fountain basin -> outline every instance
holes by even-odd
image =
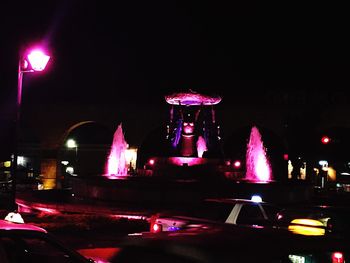
[[[104,201],[121,204],[148,206],[150,207],[186,206],[194,205],[206,198],[220,197],[249,199],[254,195],[260,195],[264,201],[280,204],[287,204],[303,202],[309,202],[313,197],[313,186],[304,182],[287,182],[283,183],[279,182],[259,183],[246,181],[220,180],[208,180],[172,178],[150,176],[152,177],[133,176],[121,179],[109,180],[101,176],[96,176],[92,178],[84,178],[74,177],[70,179],[71,190],[75,197],[81,199]]]

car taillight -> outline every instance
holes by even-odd
[[[151,225],[151,232],[153,233],[157,233],[162,232],[162,225],[160,224],[155,223]]]
[[[336,252],[332,253],[332,263],[342,263],[346,262],[344,260],[343,253],[339,252]]]
[[[333,220],[329,219],[327,222],[327,229],[331,231],[333,230]]]

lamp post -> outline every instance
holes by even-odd
[[[78,145],[76,141],[77,140],[72,139],[68,139],[66,143],[67,148],[70,149],[75,149],[75,169],[77,172],[78,164]]]
[[[16,199],[16,191],[18,168],[18,145],[20,126],[19,124],[20,120],[20,112],[22,97],[22,86],[23,74],[33,72],[40,71],[44,70],[51,56],[46,55],[42,50],[38,49],[32,49],[28,53],[22,54],[20,56],[18,67],[17,97],[15,111],[15,118],[14,122],[15,126],[14,145],[11,168],[12,167],[11,175],[12,179],[12,208],[17,210]]]

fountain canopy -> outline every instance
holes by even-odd
[[[187,92],[182,92],[170,94],[165,96],[165,99],[168,104],[175,105],[185,105],[189,106],[200,105],[215,105],[219,103],[223,99],[219,96],[211,96],[198,93],[191,90]]]

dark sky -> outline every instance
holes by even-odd
[[[345,7],[339,4],[298,1],[187,1],[166,0],[146,1],[141,0],[121,1],[63,0],[21,1],[2,1],[0,9],[1,34],[0,51],[0,72],[1,102],[5,103],[16,85],[18,55],[21,49],[33,42],[43,41],[51,51],[52,57],[47,72],[38,74],[26,74],[24,82],[29,91],[25,94],[27,101],[62,101],[86,103],[138,102],[143,100],[158,102],[162,95],[173,91],[193,89],[198,92],[217,93],[229,98],[235,95],[230,94],[250,93],[253,88],[258,89],[257,96],[268,90],[313,89],[317,90],[344,89],[349,88],[348,31],[348,20]]]

